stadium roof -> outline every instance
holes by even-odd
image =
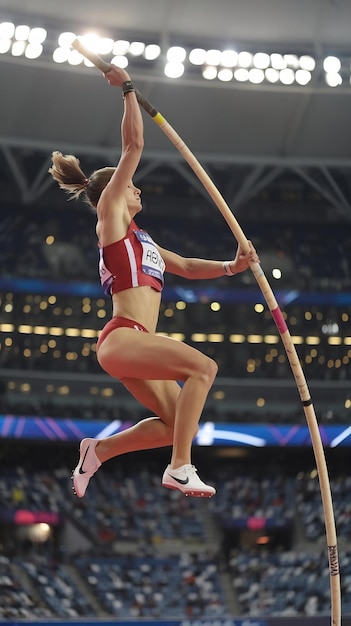
[[[119,125],[122,109],[120,93],[113,93],[97,69],[54,63],[51,55],[60,32],[71,31],[78,35],[94,30],[104,37],[159,43],[161,56],[149,65],[139,59],[130,59],[129,70],[139,90],[163,115],[182,138],[216,182],[222,180],[224,171],[228,182],[222,191],[234,209],[246,202],[252,195],[274,183],[284,171],[322,195],[342,219],[351,217],[350,169],[351,165],[350,40],[351,4],[348,0],[145,0],[100,0],[94,3],[90,0],[62,0],[58,3],[45,0],[0,0],[1,20],[44,27],[48,33],[44,48],[47,52],[37,59],[0,53],[1,92],[0,105],[0,203],[4,204],[18,199],[24,203],[35,202],[50,192],[52,182],[47,177],[51,151],[56,149],[78,155],[94,167],[115,163],[119,153]],[[167,78],[163,72],[167,48],[174,45],[195,48],[244,51],[248,52],[313,57],[315,68],[308,84],[285,84],[266,81],[257,83],[232,79],[228,81],[204,79],[198,67],[188,65],[180,79]],[[152,121],[145,116],[145,151],[139,175],[139,185],[147,174],[157,177],[159,169],[168,162],[174,175],[189,183],[192,176],[179,153]],[[327,84],[323,61],[328,55],[340,58],[342,83],[333,88]]]

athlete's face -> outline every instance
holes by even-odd
[[[130,185],[128,185],[126,194],[128,206],[137,212],[141,211],[142,207],[141,200],[141,190],[134,185],[132,180],[129,184]]]

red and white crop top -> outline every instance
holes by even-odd
[[[159,291],[163,289],[165,264],[153,240],[147,232],[139,228],[133,219],[125,237],[120,240],[99,249],[99,273],[102,287],[106,295],[111,295],[126,289],[141,286],[150,286]]]

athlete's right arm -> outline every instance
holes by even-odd
[[[143,120],[139,104],[136,95],[134,91],[130,91],[124,94],[124,109],[121,126],[121,142],[122,146],[120,158],[115,171],[103,194],[110,198],[111,194],[114,197],[123,196],[128,185],[133,177],[139,163],[144,145],[143,128]],[[109,83],[116,86],[122,86],[124,82],[130,81],[129,74],[124,70],[112,65],[110,71],[105,75]]]
[[[125,236],[130,220],[126,198],[126,191],[131,182],[140,160],[144,144],[143,133],[143,121],[142,116],[135,92],[131,91],[124,95],[124,109],[121,126],[121,139],[122,147],[120,159],[112,176],[102,193],[97,207],[99,236],[101,244],[105,246]],[[114,85],[119,86],[130,79],[126,71],[113,66],[107,77],[113,72],[113,81],[111,76],[109,82]]]

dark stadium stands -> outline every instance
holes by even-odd
[[[79,501],[69,490],[69,470],[62,465],[55,470],[13,467],[2,473],[0,496],[1,513],[0,526],[0,583],[4,592],[3,617],[26,618],[35,607],[34,615],[67,618],[113,617],[120,619],[167,617],[177,619],[204,617],[209,619],[229,617],[235,606],[236,615],[325,615],[330,611],[329,573],[323,525],[316,526],[310,519],[310,499],[302,496],[313,492],[314,509],[320,508],[317,478],[310,473],[296,476],[285,474],[283,466],[276,467],[279,477],[257,467],[248,472],[244,465],[235,468],[235,479],[230,462],[221,464],[211,472],[216,478],[217,496],[209,502],[188,498],[160,487],[160,473],[135,466],[134,474],[121,460],[118,469],[104,467],[94,478],[84,499]],[[52,526],[46,542],[41,535],[27,532],[19,520],[4,530],[3,517],[8,510],[42,513],[60,511],[59,526]],[[340,474],[332,480],[339,540],[345,545],[350,536],[350,526],[344,524],[345,512],[341,504],[350,498],[350,485]],[[341,558],[344,612],[351,610],[351,553],[344,549]]]

